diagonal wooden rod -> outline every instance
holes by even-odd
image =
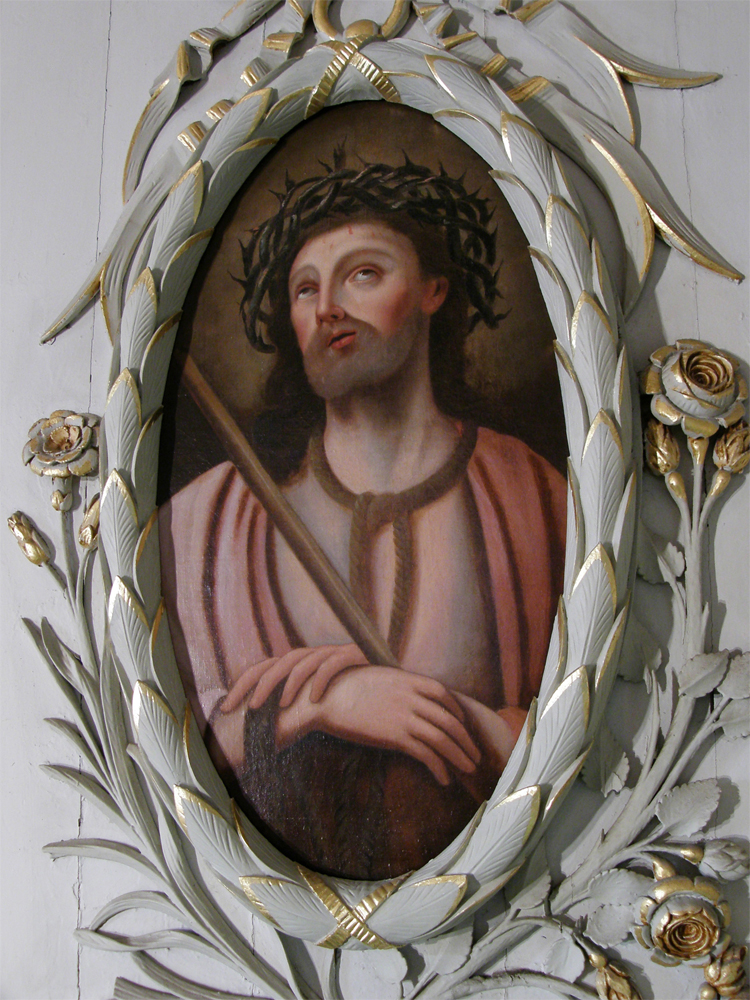
[[[205,379],[190,355],[181,355],[184,360],[183,381],[232,461],[281,534],[352,638],[372,665],[399,666],[394,655],[370,619],[355,600],[350,590],[313,536],[264,468],[238,425]]]

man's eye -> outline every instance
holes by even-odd
[[[377,272],[374,268],[368,267],[360,267],[352,274],[352,279],[357,282],[362,282],[370,280],[377,277]]]

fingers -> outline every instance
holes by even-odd
[[[422,699],[416,708],[417,715],[433,726],[445,733],[463,752],[473,765],[477,765],[481,759],[481,752],[470,736],[465,726],[441,705],[428,699]]]
[[[419,717],[415,717],[409,728],[411,734],[451,764],[458,770],[467,773],[473,772],[476,766],[474,761],[464,752],[460,745],[456,742],[442,729]]]
[[[437,703],[443,705],[454,717],[463,722],[465,718],[465,710],[455,696],[441,683],[423,674],[407,674],[412,680],[414,690]]]
[[[259,679],[268,668],[275,663],[277,658],[273,657],[255,664],[246,670],[235,683],[221,705],[221,711],[225,713],[234,711],[248,693],[257,683]]]
[[[322,662],[315,675],[310,694],[310,700],[314,703],[318,703],[325,693],[331,681],[342,671],[354,666],[367,666],[367,660],[355,643],[337,648],[335,652]]]
[[[280,701],[280,707],[285,708],[292,704],[297,694],[306,681],[330,658],[334,658],[338,662],[341,658],[341,650],[345,651],[343,655],[346,665],[351,658],[351,646],[342,647],[331,645],[326,645],[309,650],[303,657],[299,659],[289,673]]]
[[[414,738],[407,738],[399,748],[426,766],[441,785],[446,786],[450,783],[450,775],[442,759],[426,745]]]
[[[262,706],[281,680],[283,680],[298,663],[312,653],[314,654],[317,650],[311,650],[305,647],[291,650],[266,669],[258,679],[257,686],[249,703],[249,708],[256,709]]]

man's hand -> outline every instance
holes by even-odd
[[[280,657],[270,658],[253,665],[244,672],[231,688],[222,706],[222,711],[226,713],[234,711],[248,694],[255,688],[247,707],[256,710],[262,706],[279,683],[287,677],[280,701],[281,709],[290,706],[305,683],[315,674],[310,693],[310,701],[318,702],[331,681],[336,675],[350,667],[366,665],[367,661],[358,647],[352,643],[344,645],[328,645],[310,648],[297,648]]]
[[[447,785],[451,779],[446,763],[467,774],[473,773],[482,755],[463,724],[465,713],[452,693],[439,682],[431,678],[395,668],[379,666],[360,666],[334,679],[319,702],[312,699],[313,681],[303,685],[294,703],[280,713],[277,726],[277,744],[281,749],[313,731],[324,732],[356,743],[401,751],[424,763],[440,784]]]

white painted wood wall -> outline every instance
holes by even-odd
[[[1,0],[0,15],[2,46],[2,259],[2,355],[2,518],[19,507],[52,529],[54,513],[47,503],[48,486],[21,468],[20,455],[30,423],[56,407],[102,412],[109,362],[107,335],[99,311],[91,310],[55,344],[40,348],[39,337],[83,278],[119,213],[122,168],[129,141],[152,81],[190,30],[217,21],[228,0]],[[126,873],[100,862],[64,859],[54,863],[40,850],[47,841],[109,834],[98,812],[38,770],[44,762],[71,761],[69,749],[41,720],[64,713],[64,703],[22,627],[21,615],[65,621],[63,602],[43,571],[26,564],[10,533],[3,530],[0,671],[2,917],[0,995],[5,1000],[108,998],[117,975],[140,979],[128,956],[79,948],[73,936],[108,898],[135,886]],[[684,0],[575,0],[573,5],[601,31],[630,51],[664,64],[721,72],[720,82],[688,92],[636,89],[635,100],[641,147],[683,209],[718,250],[745,274],[750,270],[748,246],[748,51],[749,2]],[[650,283],[628,326],[632,358],[640,368],[653,348],[681,337],[700,337],[750,360],[748,281],[738,287],[659,245]],[[749,483],[723,506],[716,535],[717,570],[712,585],[714,642],[725,649],[750,648],[750,608],[748,602]],[[722,817],[736,834],[750,830],[746,742],[707,755],[699,773],[731,777],[741,788],[741,799],[727,786]],[[670,1000],[694,996],[700,981],[694,972],[663,973],[649,966],[655,998]],[[178,113],[173,135],[224,93],[215,80]],[[233,80],[250,57],[240,40],[213,75]],[[747,897],[739,887],[733,893],[736,936],[748,938]],[[196,978],[219,984],[221,976],[191,960],[189,967]],[[653,526],[669,511],[666,504],[652,503],[646,514]],[[634,945],[625,957],[640,960],[640,950]],[[646,479],[647,501],[658,484]]]

